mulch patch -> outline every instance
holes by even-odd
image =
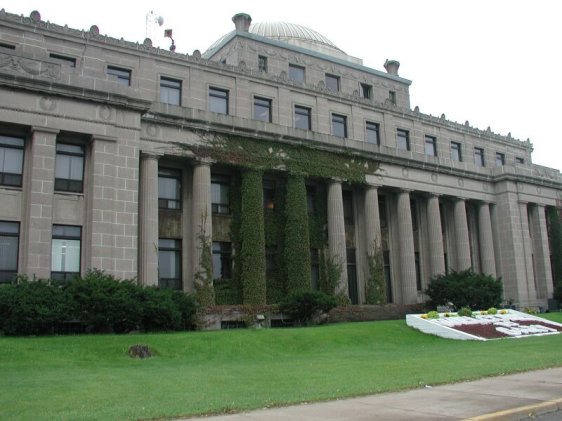
[[[493,339],[505,337],[510,337],[507,334],[497,331],[495,326],[492,324],[466,324],[464,325],[460,325],[454,326],[454,329],[470,334],[487,339]],[[541,321],[533,320],[522,320],[518,321],[514,321],[518,324],[523,326],[538,325],[544,326],[553,329],[557,330],[558,332],[562,332],[562,327],[560,326]]]

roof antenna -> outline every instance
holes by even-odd
[[[171,29],[166,29],[164,32],[164,37],[166,38],[170,38],[170,39],[172,43],[169,48],[171,50],[169,51],[175,52],[176,48],[175,41],[174,41],[172,33],[174,31]]]

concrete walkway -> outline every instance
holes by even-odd
[[[536,414],[558,412],[562,420],[562,367],[489,378],[469,382],[419,389],[396,393],[388,393],[341,400],[260,410],[237,414],[188,419],[192,421],[198,419],[208,421],[280,421],[302,420],[306,421],[321,420],[436,420],[459,420],[488,421],[533,419]]]

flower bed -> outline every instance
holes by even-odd
[[[455,313],[444,313],[432,314],[410,315],[406,317],[408,325],[424,332],[451,339],[478,340],[484,340],[508,337],[521,337],[552,334],[559,334],[562,330],[562,324],[545,320],[545,319],[513,310],[501,310],[496,313],[490,314],[485,311],[478,311],[473,313],[472,317],[464,316],[459,316]]]

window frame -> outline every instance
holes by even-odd
[[[341,77],[333,74],[326,73],[325,76],[325,86],[328,91],[333,92],[335,93],[340,92],[341,86]]]
[[[159,87],[160,98],[160,102],[170,105],[178,106],[182,106],[182,89],[183,81],[181,80],[166,76],[160,76]],[[177,101],[171,100],[171,93],[174,93],[174,100],[177,95]]]
[[[437,145],[437,138],[434,136],[429,135],[425,135],[424,149],[425,155],[430,156],[436,157],[438,156]],[[427,149],[430,147],[431,151]]]
[[[496,166],[505,166],[506,162],[506,160],[505,153],[499,152],[496,151],[495,156],[495,162]]]
[[[290,81],[301,83],[305,83],[306,79],[306,67],[295,64],[289,63],[288,68],[288,77]],[[297,77],[294,76],[299,76]]]
[[[208,108],[210,112],[213,112],[218,114],[229,115],[229,91],[230,90],[213,86],[209,86],[208,91]],[[221,105],[220,109],[215,106]]]
[[[176,168],[162,167],[158,167],[158,208],[166,210],[182,210],[182,171]],[[160,186],[160,178],[175,180],[177,183],[177,188],[175,189],[177,194],[174,198],[164,197],[160,195],[161,191]],[[173,206],[170,206],[170,203],[173,203]]]
[[[19,258],[20,234],[20,222],[14,221],[6,221],[2,220],[0,223],[0,248],[5,240],[6,239],[16,238],[16,242],[15,246],[7,242],[6,246],[11,250],[15,251],[15,258],[9,258],[14,256],[8,256],[8,263],[12,263],[12,265],[4,267],[0,266],[0,284],[5,283],[10,283],[16,276],[18,272]],[[16,229],[11,231],[6,228],[13,225]]]
[[[75,277],[80,275],[82,261],[81,257],[82,249],[82,231],[83,233],[82,226],[58,224],[53,224],[52,228],[51,249],[51,280],[66,282],[71,281]],[[78,241],[78,251],[77,255],[78,259],[78,271],[69,271],[65,270],[59,271],[54,271],[55,261],[55,240],[59,240]],[[71,229],[78,229],[78,235],[74,234],[74,235],[66,233],[56,233],[55,231],[59,229],[63,230],[68,228]],[[60,263],[66,265],[66,259]],[[63,247],[67,247],[66,243]]]
[[[58,142],[57,140],[55,154],[55,169],[54,192],[83,193],[84,189],[84,179],[86,155],[86,149],[85,145],[62,140]],[[57,173],[59,172],[59,165],[61,165],[68,160],[69,164],[68,172],[72,173],[72,164],[79,161],[71,158],[81,158],[81,172],[80,179],[72,179],[70,173],[67,178],[57,177]],[[80,148],[81,152],[75,152],[68,150],[62,150],[63,146],[68,146]]]
[[[396,131],[396,148],[400,150],[409,151],[411,150],[409,131],[404,129],[397,128]],[[401,146],[404,146],[400,143],[399,139],[404,139],[405,143],[405,148]]]
[[[254,120],[266,122],[272,123],[272,100],[268,98],[257,96],[253,96],[253,116]],[[257,118],[258,113],[257,112],[257,107],[261,107],[262,112],[263,111],[267,110],[267,119]],[[257,103],[261,102],[261,104]]]
[[[369,84],[360,82],[359,84],[360,86],[360,97],[364,98],[365,99],[372,99],[373,90],[373,86]]]
[[[365,138],[366,142],[372,144],[376,145],[380,145],[380,124],[375,122],[370,121],[366,121],[365,126]],[[374,142],[370,140],[371,138],[370,134],[371,134],[374,133],[376,138]]]
[[[451,141],[450,144],[451,160],[457,162],[461,162],[463,161],[462,154],[462,144],[459,142]],[[459,156],[455,156],[456,153]]]
[[[0,186],[9,187],[22,187],[25,161],[25,139],[21,137],[5,135],[0,135],[0,150],[2,150],[5,158],[6,152],[22,151],[17,153],[17,155],[20,159],[21,163],[19,173],[6,172],[4,166],[4,161],[0,163]],[[14,182],[7,182],[6,179],[14,176]],[[21,145],[17,145],[13,142],[7,140],[16,141],[21,141]]]
[[[57,53],[49,53],[49,58],[54,60],[60,63],[61,64],[67,65],[72,68],[76,68],[77,64],[77,59],[73,57],[67,56]]]
[[[158,239],[158,286],[161,288],[167,288],[177,290],[181,290],[183,286],[182,277],[182,239],[162,237]],[[161,268],[164,256],[168,254],[172,254],[174,258],[174,263],[178,264],[171,268],[174,272],[177,270],[177,277],[167,277],[165,278],[161,276]],[[169,245],[163,241],[167,241],[174,242]]]
[[[108,65],[107,68],[107,74],[112,80],[116,80],[119,85],[126,86],[131,86],[132,72],[130,69],[126,69],[118,66]]]
[[[312,108],[304,106],[298,105],[294,105],[294,124],[296,128],[303,130],[312,131]],[[307,121],[307,127],[300,127],[297,123],[300,121]]]
[[[232,261],[232,242],[216,241],[212,241],[212,255],[213,277],[213,281],[227,281],[232,279],[233,272]],[[216,266],[216,257],[217,255],[220,263],[220,267]],[[214,277],[217,271],[217,267],[220,271],[220,277]],[[225,272],[224,268],[228,268]],[[223,263],[227,263],[226,265]],[[228,275],[230,276],[223,276]]]
[[[484,148],[478,147],[474,147],[474,163],[476,167],[485,167],[485,161]]]
[[[521,165],[525,164],[525,159],[522,157],[515,157],[515,164],[517,164]]]
[[[212,214],[225,215],[230,215],[231,211],[230,206],[230,195],[231,181],[229,177],[225,175],[219,174],[213,174],[211,177],[211,202]],[[221,192],[222,193],[222,187],[225,186],[227,187],[227,202],[215,202],[214,185],[220,186]],[[222,198],[222,194],[220,194],[219,193],[219,198]]]
[[[263,55],[258,55],[258,69],[260,72],[267,73],[268,71],[268,57]]]
[[[347,116],[343,115],[344,114],[331,113],[331,120],[332,136],[343,138],[348,138]],[[342,130],[340,133],[340,129]]]

